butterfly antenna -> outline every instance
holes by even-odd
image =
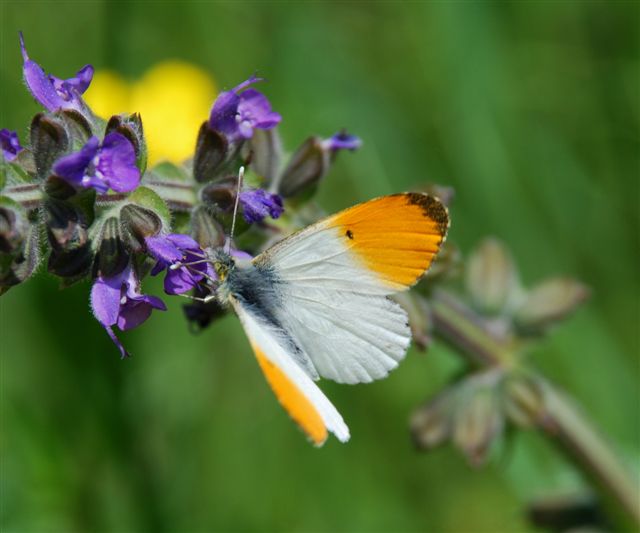
[[[230,234],[226,244],[225,249],[226,253],[230,253],[231,242],[234,234],[235,227],[240,196],[244,174],[245,168],[244,166],[241,166],[239,170],[238,175],[237,192],[234,207]]]

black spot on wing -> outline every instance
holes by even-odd
[[[351,240],[355,239],[354,238],[353,232],[351,230],[347,230],[346,232],[346,236]]]

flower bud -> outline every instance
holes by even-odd
[[[143,128],[143,124],[139,113],[134,113],[129,115],[115,115],[111,117],[106,127],[105,136],[110,133],[115,131],[126,137],[133,145],[136,156],[136,165],[143,175],[147,165],[147,148]]]
[[[151,236],[157,235],[162,229],[162,221],[160,217],[151,210],[129,202],[120,209],[120,219],[122,223],[122,238],[128,247],[135,252],[142,252],[145,246],[145,238]]]
[[[451,390],[445,390],[436,397],[414,411],[410,420],[410,429],[413,441],[418,449],[431,449],[441,444],[449,438],[451,427],[451,416],[454,410],[454,398]]]
[[[227,157],[229,146],[226,137],[220,132],[210,129],[206,121],[200,128],[197,139],[195,153],[193,163],[193,171],[196,181],[202,183],[213,180],[222,168]]]
[[[483,241],[472,253],[469,258],[466,274],[466,285],[474,303],[480,310],[494,314],[498,314],[505,311],[515,296],[518,289],[518,282],[516,269],[510,254],[504,245],[496,239],[488,238]]]
[[[103,223],[101,232],[97,242],[97,253],[94,262],[93,273],[94,277],[100,276],[104,278],[111,278],[123,271],[129,262],[129,256],[122,241],[120,234],[120,224],[118,218],[114,217],[110,217]]]
[[[530,334],[538,334],[544,332],[549,326],[562,320],[575,311],[582,303],[588,299],[590,292],[586,286],[571,278],[552,278],[541,283],[532,289],[528,294],[523,304],[516,312],[514,317],[516,325],[522,332]]]
[[[92,127],[88,120],[80,111],[73,109],[66,109],[57,114],[62,120],[70,137],[80,145],[84,145],[89,138],[93,135]]]
[[[48,271],[62,277],[76,279],[82,277],[89,270],[92,260],[90,245],[87,228],[88,224],[82,211],[68,201],[62,201],[50,198],[45,203],[47,235],[51,250],[48,263]]]
[[[258,129],[254,130],[253,135],[249,141],[245,144],[243,149],[246,158],[250,159],[250,168],[258,175],[264,179],[263,187],[268,189],[268,185],[272,183],[279,171],[282,157],[282,142],[277,128],[267,130],[263,129]]]
[[[37,176],[42,179],[47,177],[51,170],[52,165],[62,154],[66,152],[70,144],[69,136],[61,120],[53,116],[39,113],[34,118],[31,124],[30,136],[31,140],[31,148],[35,161]]]
[[[202,248],[216,248],[222,246],[225,242],[225,234],[222,225],[215,219],[206,206],[201,205],[196,208],[191,217],[192,231],[192,235]]]
[[[304,192],[311,192],[328,170],[330,162],[330,151],[324,149],[322,138],[316,137],[310,137],[302,144],[292,156],[280,177],[278,185],[278,193],[283,197],[287,198],[298,195]]]
[[[458,392],[457,404],[453,432],[453,442],[468,458],[472,466],[480,466],[485,461],[492,442],[502,432],[504,421],[493,377],[490,373],[472,377],[459,386],[463,387]],[[484,381],[488,377],[492,383],[477,383],[478,379]]]
[[[45,185],[45,191],[48,197],[58,200],[67,200],[74,196],[77,192],[76,188],[64,179],[54,175],[50,175],[46,180]]]
[[[0,252],[0,295],[5,293],[10,287],[18,284],[29,278],[35,272],[40,260],[40,229],[37,224],[30,224],[23,239],[21,247],[15,250],[11,254],[7,254]]]
[[[234,206],[237,193],[237,176],[228,176],[220,180],[209,184],[204,187],[201,192],[202,199],[204,203],[211,206],[220,211],[227,213],[232,211]]]
[[[25,210],[17,203],[6,197],[0,197],[0,253],[7,254],[12,254],[18,250],[22,245],[29,228],[29,222]]]

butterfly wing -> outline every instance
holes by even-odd
[[[259,364],[267,380],[283,407],[303,430],[316,446],[323,445],[329,432],[334,433],[340,441],[345,442],[349,439],[349,431],[340,414],[296,360],[291,351],[291,344],[274,325],[264,318],[244,307],[238,300],[234,299],[232,303],[249,339]]]
[[[282,241],[254,259],[255,266],[271,272],[282,294],[282,305],[274,310],[277,320],[311,361],[320,376],[344,383],[368,382],[386,376],[404,356],[411,340],[406,312],[386,295],[409,288],[427,271],[445,238],[449,222],[447,210],[439,200],[422,193],[408,193],[382,197],[357,205],[310,226]]]

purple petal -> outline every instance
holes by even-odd
[[[247,120],[243,120],[237,124],[237,132],[239,136],[245,139],[250,139],[253,135],[253,127],[251,121]]]
[[[136,165],[136,157],[134,147],[126,137],[119,133],[114,132],[107,135],[104,140],[100,150],[96,167],[96,176],[106,182],[110,188],[118,192],[129,192],[133,190],[138,186],[140,179],[140,172]]]
[[[265,79],[257,77],[255,74],[237,86],[232,89],[233,92],[238,93],[244,89],[255,83],[261,82]]]
[[[265,95],[254,89],[248,89],[239,95],[240,101],[238,106],[238,110],[241,114],[246,113],[252,116],[255,122],[272,113],[272,108],[270,103]]]
[[[276,126],[282,121],[282,117],[278,112],[271,111],[263,115],[254,125],[255,128],[262,129],[266,130],[271,129]]]
[[[99,149],[99,142],[97,137],[91,137],[83,147],[77,152],[62,157],[58,159],[53,168],[55,174],[73,184],[79,186],[88,186],[86,177],[87,169],[97,154]]]
[[[18,154],[23,148],[20,144],[18,136],[16,132],[4,128],[0,130],[0,146],[6,161],[12,161],[16,158]]]
[[[335,151],[343,149],[350,150],[355,150],[361,147],[362,143],[361,139],[354,135],[349,135],[344,131],[334,135],[328,139],[323,141],[323,147],[327,150]]]
[[[182,259],[183,254],[179,248],[165,236],[155,236],[151,237],[147,237],[145,240],[146,245],[149,252],[153,257],[165,263],[171,264]]]
[[[130,353],[125,349],[123,345],[114,333],[112,328],[108,326],[104,326],[106,331],[109,336],[121,353],[121,358],[125,358],[130,357]]]
[[[279,217],[284,210],[281,198],[276,194],[271,194],[261,189],[242,191],[240,194],[240,202],[243,208],[243,217],[249,223],[259,222],[269,215],[274,219]]]
[[[176,294],[181,294],[190,290],[196,286],[203,278],[203,275],[195,275],[189,271],[185,266],[174,270],[168,270],[164,282],[164,288],[166,293],[175,295]]]
[[[199,250],[202,252],[198,243],[191,236],[184,234],[167,234],[167,239],[180,249],[185,250],[191,249],[192,250]]]
[[[221,92],[215,101],[210,114],[209,123],[209,127],[214,130],[221,132],[231,138],[235,135],[237,126],[236,117],[239,99],[236,93],[232,91]]]
[[[53,83],[38,64],[29,58],[25,46],[22,32],[20,32],[20,43],[23,59],[23,74],[25,82],[28,88],[35,100],[48,110],[52,112],[62,108],[71,107],[57,92]]]
[[[66,84],[73,88],[78,94],[82,94],[86,91],[90,84],[92,80],[94,73],[94,68],[91,64],[87,64],[78,71],[75,77],[70,78],[66,80]]]
[[[282,120],[279,114],[272,111],[271,105],[266,96],[254,89],[248,89],[240,95],[240,102],[238,106],[238,111],[243,121],[248,120],[254,128],[265,129],[270,129],[274,127]]]
[[[143,295],[138,295],[131,299],[127,298],[126,302],[122,305],[118,319],[117,324],[120,329],[124,331],[137,327],[148,319],[153,309],[166,310],[164,302],[155,296]]]
[[[117,322],[120,308],[121,296],[121,290],[124,279],[122,274],[113,278],[106,279],[98,277],[92,286],[90,300],[93,313],[97,320],[105,327],[114,326]]]

